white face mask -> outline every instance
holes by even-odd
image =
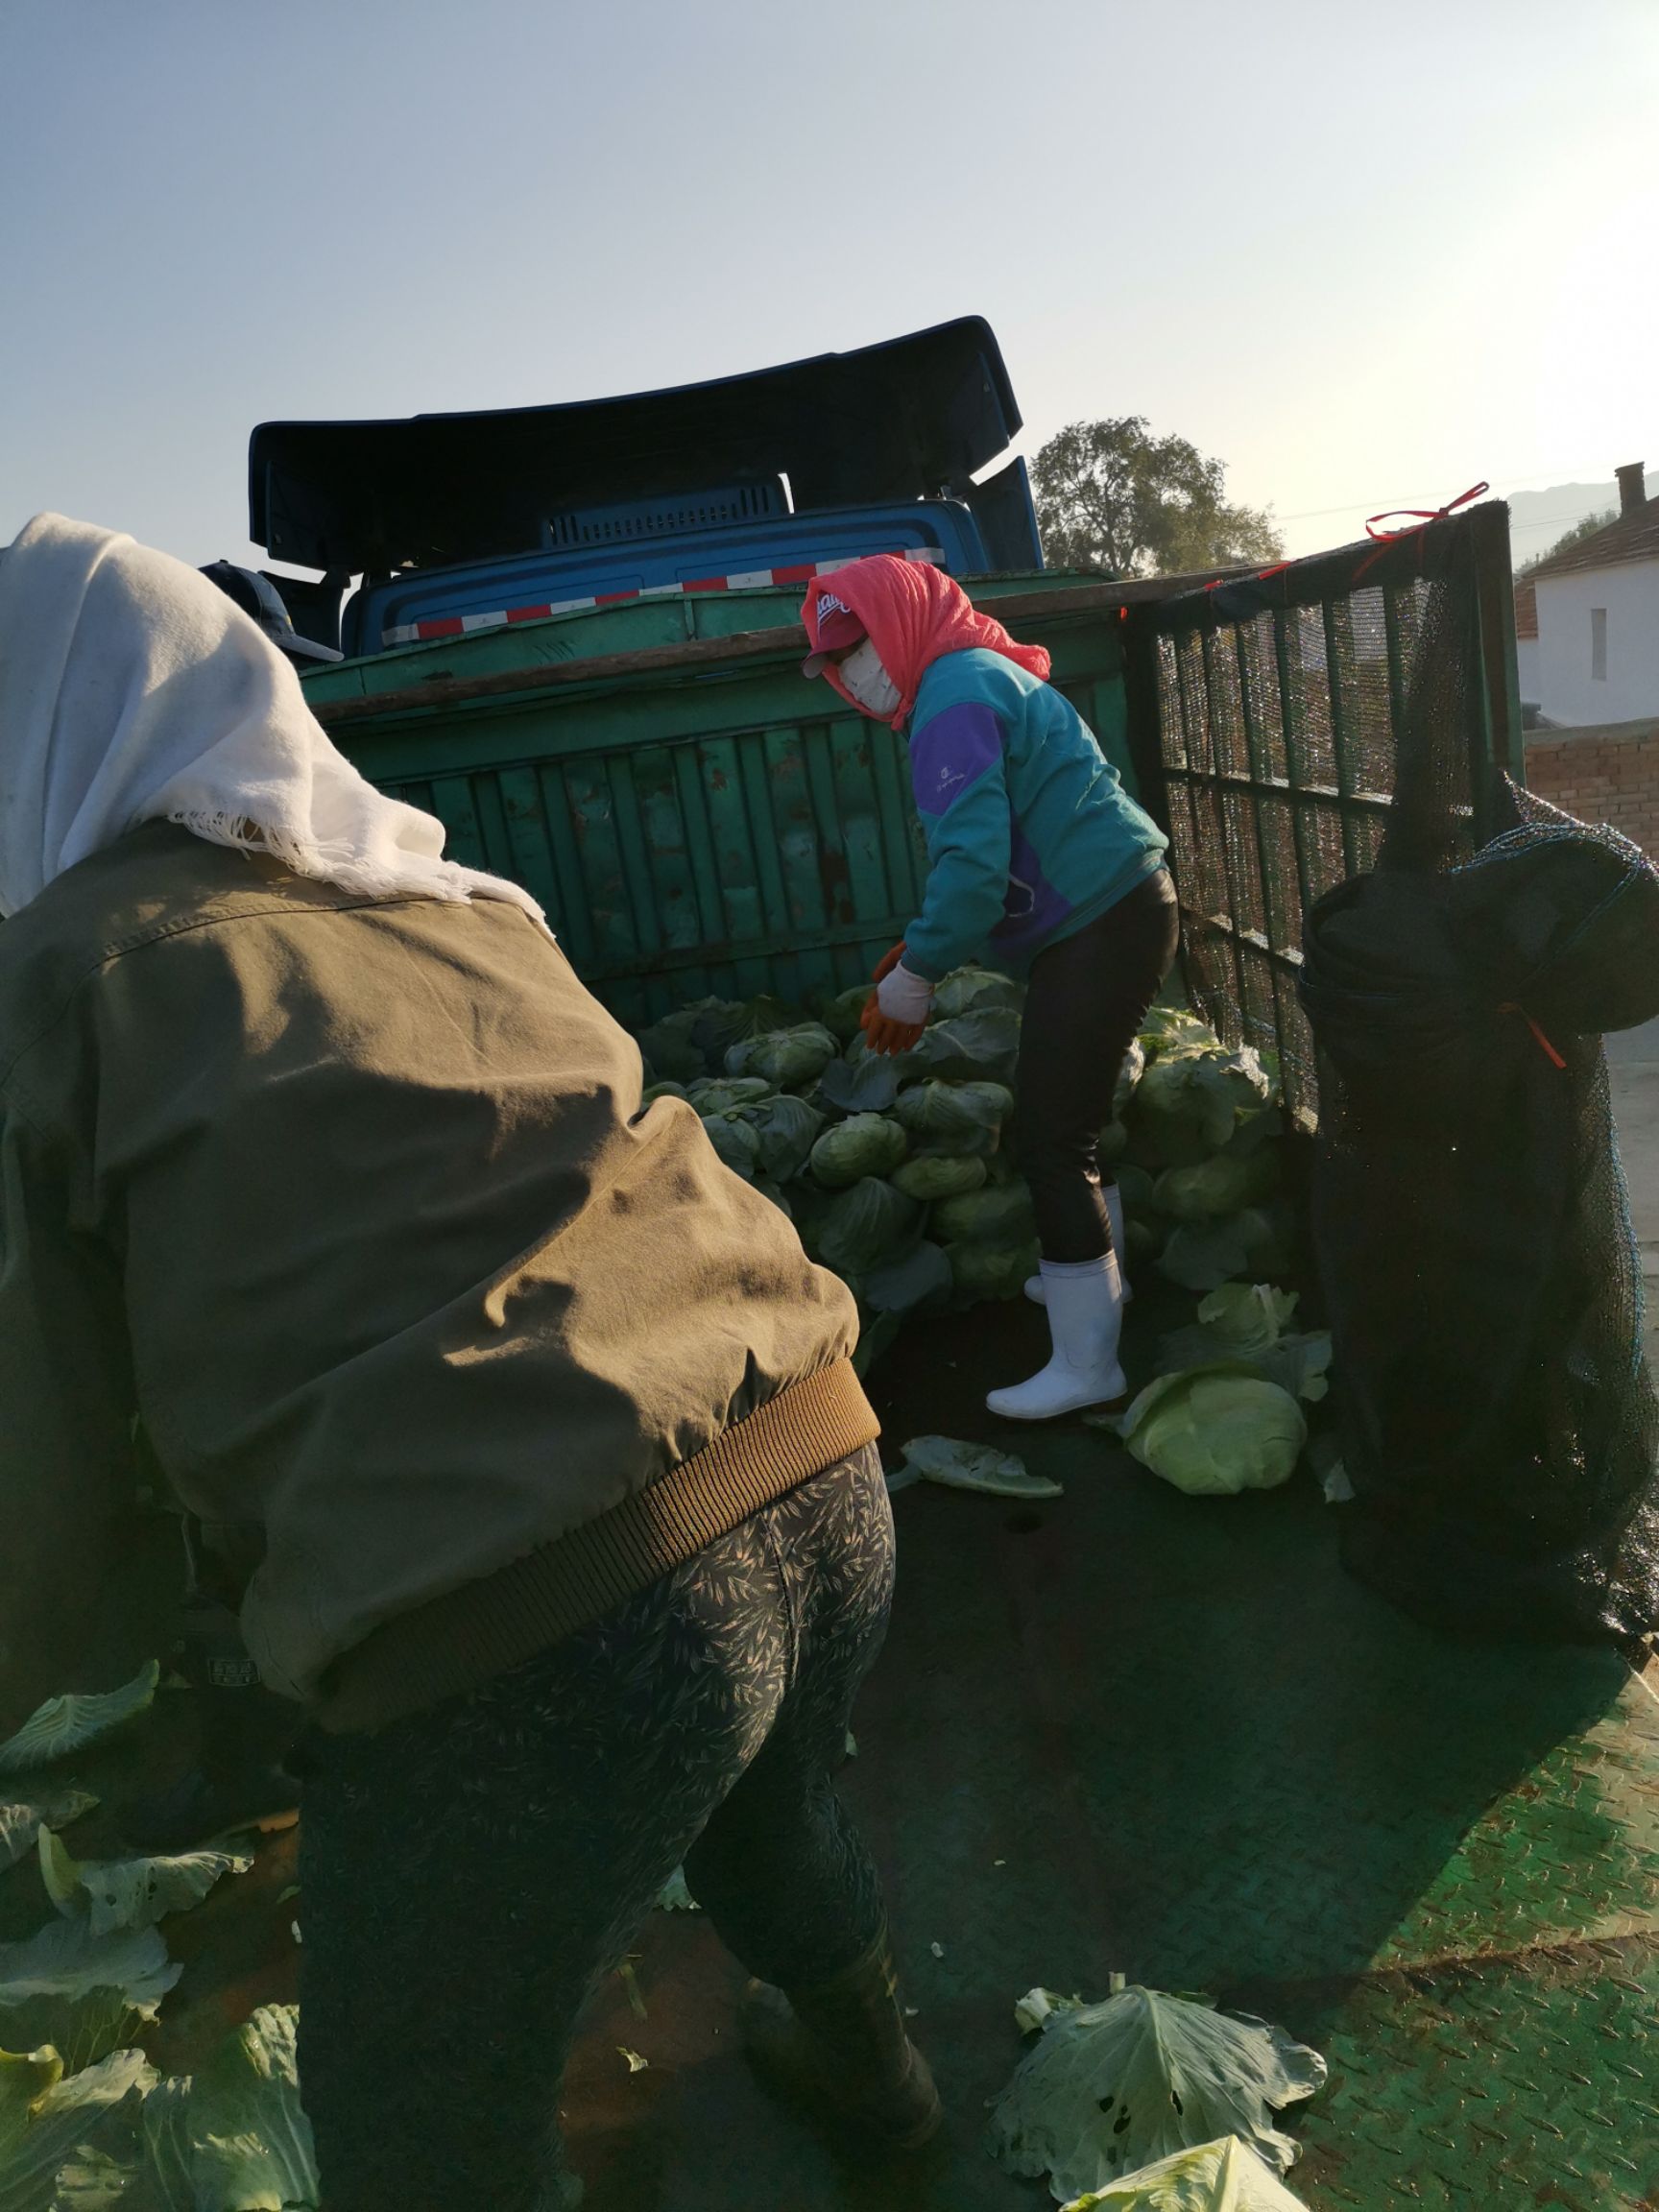
[[[838,664],[837,673],[845,688],[861,709],[874,718],[890,722],[900,708],[901,694],[876,652],[872,640],[867,637]]]

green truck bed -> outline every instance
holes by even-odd
[[[1102,1433],[1072,1424],[1000,1438],[1065,1489],[1042,1508],[921,1487],[896,1500],[902,1572],[889,1647],[865,1694],[845,1785],[883,1867],[918,2031],[937,2064],[950,2114],[943,2140],[903,2167],[856,2162],[760,2094],[738,2054],[733,2007],[742,1977],[699,1914],[653,1912],[627,1968],[596,1992],[561,2105],[592,2212],[1039,2212],[1046,2188],[1003,2176],[983,2152],[984,2105],[1021,2057],[1012,2006],[1032,1984],[1102,1996],[1113,1973],[1262,2012],[1328,2055],[1330,2084],[1289,2121],[1304,2149],[1290,2182],[1315,2212],[1416,2205],[1651,2212],[1659,2205],[1659,1670],[1641,1674],[1612,1652],[1468,1647],[1413,1624],[1343,1576],[1332,1509],[1310,1475],[1272,1494],[1192,1501],[1160,1484]],[[577,967],[631,1021],[690,996],[853,983],[908,918],[918,879],[898,740],[837,712],[800,681],[792,598],[748,593],[639,606],[410,649],[310,678],[308,695],[367,774],[441,813],[460,857],[517,873],[545,899]],[[1306,565],[1223,624],[1171,588],[1024,577],[974,587],[1055,652],[1057,675],[1172,826],[1195,996],[1230,1035],[1279,1047],[1295,1104],[1313,1106],[1293,983],[1303,904],[1375,849],[1431,546],[1466,527],[1477,539],[1482,685],[1469,736],[1476,766],[1517,757],[1505,541],[1500,508],[1389,553]],[[265,1842],[254,1870],[165,1931],[187,1970],[149,2044],[163,2068],[186,2068],[256,2004],[296,1994],[294,1837]],[[913,1433],[991,1434],[983,1389],[1038,1364],[1044,1319],[1021,1301],[912,1327],[871,1378],[892,1464]],[[113,1801],[190,1757],[184,1702],[167,1698],[85,1778]],[[1130,1312],[1130,1380],[1182,1309],[1148,1281]],[[0,1879],[0,1940],[39,1925],[39,1878],[27,1863]]]

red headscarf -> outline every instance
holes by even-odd
[[[901,695],[894,727],[909,716],[926,669],[946,654],[975,647],[1001,654],[1045,682],[1052,665],[1046,649],[1016,642],[1000,623],[975,610],[958,583],[935,565],[892,555],[878,555],[855,561],[809,581],[802,616],[814,651],[847,642],[845,609],[867,635]],[[843,685],[833,662],[821,673],[849,704],[856,704]],[[819,601],[836,603],[826,611],[825,635],[819,627]]]

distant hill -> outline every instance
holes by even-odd
[[[1548,551],[1561,534],[1587,516],[1619,508],[1619,493],[1615,480],[1600,484],[1567,484],[1545,490],[1507,494],[1511,517],[1512,560],[1517,566]]]

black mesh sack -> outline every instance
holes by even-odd
[[[1357,1575],[1418,1617],[1467,1633],[1589,1641],[1636,1637],[1659,1626],[1659,1419],[1644,1358],[1641,1271],[1612,1122],[1601,1033],[1659,1015],[1659,873],[1616,832],[1581,825],[1509,786],[1494,809],[1509,826],[1473,852],[1467,780],[1467,666],[1452,629],[1426,655],[1390,822],[1375,871],[1345,882],[1308,913],[1300,991],[1317,1052],[1320,1125],[1312,1181],[1313,1237],[1334,1343],[1343,1455],[1356,1496],[1343,1514],[1343,1558]]]

